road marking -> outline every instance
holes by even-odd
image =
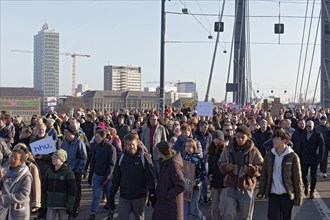
[[[113,218],[117,218],[118,217],[118,213],[115,213],[113,216]],[[107,217],[106,217],[101,220],[107,220]]]
[[[324,201],[321,197],[319,193],[315,190],[314,195],[315,199],[314,197],[313,202],[316,208],[319,212],[321,216],[322,220],[329,220],[330,218],[330,210],[328,206],[326,205]]]

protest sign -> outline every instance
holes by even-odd
[[[30,143],[30,147],[33,155],[37,155],[38,154],[42,155],[51,153],[56,151],[56,149],[54,141],[51,136],[47,138],[41,139],[41,140]]]
[[[213,107],[214,107],[212,102],[197,102],[197,106],[196,108],[197,112],[197,116],[208,116],[212,117],[213,115]]]
[[[191,202],[192,198],[193,188],[195,184],[195,164],[192,163],[187,161],[183,161],[183,171],[185,184],[184,195],[184,199],[189,202]]]

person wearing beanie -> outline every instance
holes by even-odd
[[[84,143],[78,134],[78,130],[76,126],[69,124],[64,131],[64,138],[62,143],[61,148],[67,152],[67,162],[73,173],[74,173],[76,186],[76,198],[72,212],[69,215],[69,219],[72,219],[78,216],[79,212],[78,209],[80,205],[81,195],[81,184],[82,176],[87,160],[87,154],[86,147]]]
[[[262,166],[264,161],[262,155],[256,147],[251,139],[251,131],[245,126],[239,126],[236,130],[235,138],[222,153],[218,162],[218,166],[222,174],[227,175],[224,185],[228,186],[227,195],[226,207],[223,215],[225,220],[234,219],[252,219],[253,213],[253,209],[252,209],[254,201],[254,189],[256,185],[257,177],[261,175]]]
[[[208,147],[208,151],[207,153],[209,157],[208,158],[209,169],[207,175],[210,182],[211,194],[211,216],[213,220],[223,220],[222,215],[224,210],[224,206],[226,197],[226,193],[225,189],[224,182],[225,175],[222,174],[219,169],[217,163],[219,159],[221,154],[226,147],[224,135],[222,131],[216,130],[213,134],[213,139],[211,143]]]
[[[73,211],[75,199],[76,191],[75,177],[73,173],[65,162],[67,159],[67,151],[61,149],[54,152],[52,156],[52,165],[47,171],[45,177],[44,186],[42,189],[42,200],[41,204],[42,208],[46,208],[47,212],[46,219],[56,219],[57,214],[59,219],[60,220],[65,220],[70,218],[67,213],[69,213]]]
[[[154,220],[163,220],[172,219],[183,220],[184,204],[183,194],[184,188],[184,178],[182,169],[183,165],[183,161],[179,151],[178,154],[172,147],[171,143],[167,141],[161,141],[155,146],[158,151],[160,158],[162,158],[162,162],[160,166],[160,171],[157,183],[156,194],[156,201],[152,218]]]

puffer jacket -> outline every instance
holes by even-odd
[[[282,163],[282,177],[284,186],[287,191],[289,195],[291,200],[294,200],[294,205],[301,206],[303,198],[302,185],[302,178],[300,162],[298,155],[289,148],[290,151],[291,152],[284,156]],[[275,154],[271,151],[266,154],[265,159],[263,166],[259,184],[259,190],[258,194],[265,195],[266,200],[268,198],[271,191],[272,179]]]
[[[256,185],[256,177],[260,176],[261,174],[262,167],[264,160],[260,152],[254,145],[252,140],[248,139],[246,144],[246,148],[243,155],[242,161],[242,165],[238,171],[238,168],[235,149],[234,149],[236,145],[237,147],[236,140],[232,141],[229,146],[224,150],[219,159],[218,164],[220,170],[222,174],[226,175],[224,181],[224,185],[229,187],[242,189],[247,190],[254,189]],[[228,171],[225,166],[231,162],[234,166],[234,171]],[[243,170],[244,165],[248,165],[248,171],[246,174]]]

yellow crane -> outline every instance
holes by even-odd
[[[75,89],[76,87],[76,58],[77,56],[84,57],[90,57],[90,55],[83,54],[79,54],[70,52],[60,52],[60,55],[69,56],[73,57],[72,58],[72,96],[75,97],[76,95]],[[33,51],[25,50],[10,50],[13,52],[30,53],[34,53]]]

